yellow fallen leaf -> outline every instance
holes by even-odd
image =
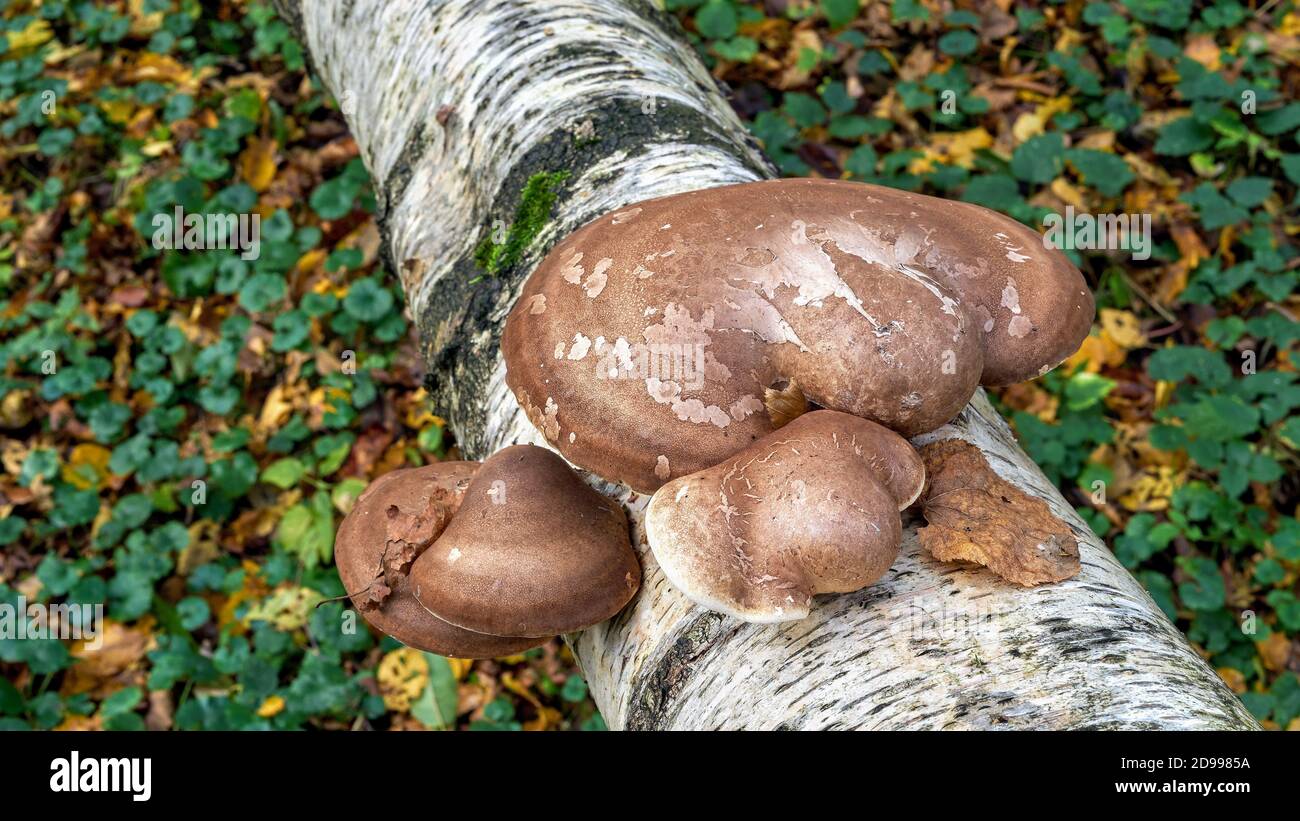
[[[99,716],[83,716],[72,714],[66,717],[61,723],[54,728],[55,731],[98,731],[102,729],[101,722]]]
[[[407,427],[417,430],[423,430],[430,426],[445,427],[445,420],[431,412],[423,401],[412,401],[407,410],[404,421]],[[420,389],[421,394],[424,389]]]
[[[448,664],[452,672],[454,678],[458,681],[463,681],[473,667],[473,659],[453,658],[447,658]]]
[[[542,706],[537,709],[537,717],[522,724],[524,731],[544,731],[553,726],[558,726],[562,720],[562,714],[557,710],[550,707]]]
[[[278,695],[271,695],[265,699],[256,712],[259,717],[266,718],[271,718],[283,711],[286,705],[284,699]]]
[[[1033,137],[1043,133],[1048,122],[1055,115],[1069,110],[1072,106],[1072,98],[1068,96],[1053,97],[1038,105],[1034,111],[1021,114],[1014,123],[1012,129],[1012,134],[1017,144],[1022,143]]]
[[[170,154],[174,152],[174,145],[171,141],[165,140],[147,142],[140,150],[143,155],[148,157],[155,158],[166,154]]]
[[[1212,71],[1220,69],[1220,50],[1212,34],[1205,33],[1192,36],[1185,42],[1184,55]]]
[[[1238,669],[1227,667],[1220,667],[1216,671],[1222,679],[1234,693],[1239,695],[1247,691],[1247,687],[1244,675]]]
[[[176,568],[179,575],[187,576],[195,569],[218,558],[222,553],[218,540],[220,525],[218,521],[210,519],[201,519],[188,527],[189,543],[178,555]]]
[[[92,640],[75,640],[69,649],[70,655],[78,661],[70,667],[60,691],[66,695],[87,692],[128,670],[141,666],[147,653],[154,648],[151,620],[143,619],[130,627],[108,619],[102,622],[100,634]]]
[[[1207,247],[1195,227],[1183,222],[1175,222],[1170,225],[1170,233],[1180,254],[1180,260],[1185,261],[1189,268],[1195,268],[1201,260],[1206,258],[1210,255]]]
[[[319,592],[307,587],[282,586],[247,611],[242,621],[247,626],[258,620],[267,622],[280,631],[288,631],[300,629],[307,623],[315,607],[324,598]]]
[[[43,61],[46,66],[56,66],[86,51],[87,47],[85,44],[78,44],[66,46],[57,43],[43,53]]]
[[[1285,15],[1280,22],[1278,30],[1278,34],[1289,37],[1294,36],[1300,36],[1300,13],[1293,11]]]
[[[22,31],[10,31],[5,33],[5,40],[7,44],[6,53],[17,52],[40,45],[52,39],[53,33],[47,20],[35,17]]]
[[[960,132],[942,132],[934,135],[928,144],[924,148],[924,155],[911,161],[909,168],[910,173],[925,173],[931,170],[934,163],[939,163],[969,168],[974,164],[976,150],[992,147],[994,141],[992,135],[985,129],[981,127]]]
[[[1075,143],[1076,147],[1093,149],[1103,151],[1109,151],[1113,153],[1116,135],[1114,131],[1104,130],[1089,133],[1085,135]]]
[[[1051,192],[1062,201],[1078,210],[1086,210],[1086,206],[1082,192],[1063,177],[1058,177],[1050,185]]]
[[[234,635],[241,635],[247,631],[248,627],[235,616],[239,608],[245,602],[261,598],[268,592],[267,586],[260,576],[260,567],[250,560],[245,560],[240,564],[244,574],[242,588],[230,595],[217,611],[218,626]]]
[[[129,82],[136,83],[148,80],[152,81],[182,85],[189,84],[194,78],[192,73],[186,66],[169,56],[148,51],[143,51],[132,67],[126,72],[125,77]]]
[[[1141,347],[1147,344],[1147,340],[1140,328],[1139,321],[1135,315],[1128,311],[1106,308],[1100,310],[1100,318],[1103,334],[1125,351]]]
[[[17,591],[25,598],[29,600],[37,600],[44,585],[37,575],[32,575],[19,582],[16,586]]]
[[[28,390],[10,390],[0,402],[0,428],[15,429],[25,426],[32,419],[32,409],[36,403],[31,401],[32,392]]]
[[[1153,512],[1168,509],[1170,497],[1181,482],[1172,468],[1161,466],[1152,471],[1148,470],[1136,479],[1128,491],[1120,497],[1119,502],[1128,510],[1134,512]]]
[[[275,176],[276,170],[275,158],[277,147],[275,139],[251,139],[239,158],[239,169],[242,177],[254,191],[261,193],[269,187]]]
[[[135,109],[135,104],[131,99],[121,98],[110,100],[100,100],[100,107],[109,121],[119,125],[125,125],[130,119]]]
[[[293,409],[293,405],[288,391],[284,385],[276,385],[269,392],[261,410],[257,425],[259,432],[268,433],[277,430],[289,417]]]
[[[302,255],[296,265],[296,270],[302,273],[309,273],[321,266],[327,257],[327,252],[320,248],[313,248]],[[316,293],[324,293],[334,287],[328,279],[322,278],[314,284],[312,290]]]
[[[1087,38],[1079,31],[1064,26],[1054,45],[1054,51],[1065,53],[1072,51],[1075,46],[1086,41]]]
[[[73,447],[69,460],[63,467],[61,472],[63,480],[81,490],[99,487],[109,474],[108,463],[111,456],[109,449],[93,443],[84,443]]]
[[[1159,277],[1155,291],[1155,297],[1162,304],[1173,303],[1187,286],[1191,267],[1186,259],[1180,259],[1165,267]]]
[[[1125,351],[1106,335],[1093,333],[1085,339],[1077,351],[1066,360],[1064,365],[1067,372],[1072,372],[1081,366],[1088,373],[1099,373],[1103,367],[1116,367],[1125,361]]]
[[[412,702],[420,696],[429,680],[429,669],[427,661],[421,652],[409,647],[404,647],[387,653],[380,662],[377,672],[377,680],[384,703],[387,709],[399,712],[406,712],[410,710]]]
[[[1056,420],[1060,402],[1059,398],[1053,395],[1033,382],[1022,382],[1002,388],[999,393],[1002,401],[1011,407],[1031,414],[1045,423],[1050,423]]]
[[[129,0],[129,11],[131,19],[130,33],[136,37],[147,37],[157,31],[162,25],[164,21],[164,11],[146,12],[144,7],[146,0]]]
[[[1161,408],[1166,406],[1173,393],[1177,383],[1169,381],[1156,380],[1155,389],[1155,408]]]

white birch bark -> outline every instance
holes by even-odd
[[[466,455],[477,459],[514,442],[541,442],[505,386],[498,345],[501,324],[529,271],[560,237],[599,214],[654,196],[773,176],[770,169],[672,19],[647,0],[276,0],[305,45],[317,75],[341,102],[376,186],[387,260],[401,276],[430,368],[429,384]],[[1257,726],[1246,710],[1025,454],[981,392],[955,422],[928,437],[959,437],[980,446],[999,475],[1046,502],[1079,536],[1083,571],[1064,583],[1027,590],[999,581],[988,572],[936,563],[917,547],[915,515],[908,519],[902,555],[884,580],[856,594],[821,597],[809,619],[782,625],[749,625],[695,607],[669,586],[646,547],[640,525],[645,499],[624,491],[644,564],[643,589],[631,606],[608,623],[569,638],[602,714],[611,728],[1104,728],[1243,729]],[[525,184],[536,173],[568,172],[548,220],[519,264],[478,282],[473,249],[495,226],[511,224]]]

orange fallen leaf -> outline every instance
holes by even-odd
[[[275,159],[277,146],[275,139],[250,139],[247,146],[240,155],[239,162],[240,175],[254,191],[260,193],[266,190],[274,179],[276,171],[276,163]]]
[[[1292,653],[1291,640],[1282,632],[1276,630],[1263,640],[1255,643],[1264,666],[1271,671],[1278,672],[1286,669]]]
[[[116,681],[119,676],[139,668],[147,654],[154,646],[150,620],[144,618],[134,626],[128,627],[118,622],[106,620],[102,623],[100,635],[90,639],[77,640],[70,646],[70,655],[77,660],[68,671],[61,689],[65,695],[93,691],[107,693],[121,688],[122,684]]]
[[[1190,37],[1187,41],[1184,50],[1185,55],[1211,71],[1217,71],[1220,67],[1220,50],[1215,41],[1213,34],[1200,34]]]
[[[73,731],[77,732],[88,731],[97,731],[102,730],[101,721],[99,716],[84,716],[72,714],[68,716],[58,725],[53,729],[56,731]]]
[[[1055,421],[1059,408],[1060,399],[1031,381],[1008,386],[1000,390],[999,395],[1003,402],[1014,409],[1027,412],[1044,422],[1050,423]]]
[[[1207,247],[1196,228],[1186,223],[1176,222],[1170,226],[1170,233],[1179,252],[1180,259],[1185,260],[1190,268],[1194,268],[1200,261],[1210,255]]]
[[[1027,587],[1067,579],[1080,572],[1079,545],[1068,525],[1057,518],[1043,500],[1031,497],[996,474],[979,448],[956,439],[931,443],[920,450],[930,482],[922,509],[928,524],[917,532],[922,546],[939,561],[969,561],[985,566],[1004,579]]]
[[[256,711],[258,716],[264,718],[271,718],[283,711],[286,705],[285,701],[280,695],[271,695],[265,699]]]
[[[1216,671],[1220,677],[1234,693],[1239,695],[1246,692],[1247,687],[1244,675],[1238,669],[1227,667],[1220,667]]]

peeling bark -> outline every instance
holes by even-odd
[[[642,0],[277,0],[326,86],[339,98],[376,186],[387,261],[399,273],[423,341],[431,390],[469,459],[517,442],[542,442],[505,386],[498,345],[502,323],[527,274],[557,239],[600,214],[651,197],[767,177],[774,174],[669,16]],[[906,521],[902,554],[883,581],[854,594],[821,597],[809,619],[782,625],[749,625],[697,608],[670,588],[646,547],[641,524],[646,498],[591,478],[627,504],[644,567],[642,593],[615,619],[569,638],[608,726],[631,729],[782,728],[1091,728],[1240,729],[1257,727],[1250,715],[1020,448],[981,392],[953,423],[917,442],[959,437],[980,447],[999,476],[1047,504],[1078,538],[1083,572],[1063,583],[1026,590],[999,580],[987,571],[939,564],[918,548],[919,515]],[[530,179],[565,172],[549,219],[527,227],[528,248],[515,263],[485,277],[475,261],[475,248],[510,229]]]

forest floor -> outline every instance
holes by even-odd
[[[364,630],[340,635],[342,590],[332,565],[333,529],[367,481],[386,471],[455,455],[421,387],[422,367],[395,276],[382,269],[370,182],[336,104],[307,74],[301,48],[265,2],[9,0],[0,14],[0,604],[105,604],[103,642],[0,639],[0,727],[151,728],[599,729],[604,726],[560,641],[517,657],[473,662],[422,654]],[[1300,729],[1300,420],[1297,184],[1300,180],[1300,15],[1293,3],[1087,2],[780,0],[667,0],[747,124],[784,173],[864,180],[979,203],[1041,229],[1048,213],[1149,215],[1150,247],[1069,250],[1098,296],[1098,323],[1078,354],[1045,378],[1000,391],[995,399],[1029,452],[1266,727]],[[258,213],[262,253],[251,261],[235,250],[193,254],[157,248],[158,214]]]

